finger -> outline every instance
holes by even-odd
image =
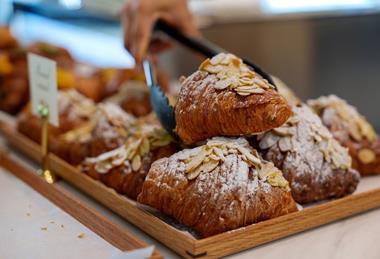
[[[136,63],[141,63],[147,51],[154,23],[156,19],[153,17],[149,15],[145,14],[141,14],[136,17],[135,22],[135,26],[133,35],[133,39],[134,43],[132,47],[132,51],[136,61]]]
[[[186,2],[185,5],[181,5],[177,12],[176,13],[177,18],[178,16],[179,23],[177,26],[187,35],[197,37],[201,36],[201,34],[194,22],[192,14],[190,12]]]
[[[127,50],[131,51],[132,32],[133,20],[134,16],[133,18],[134,12],[130,9],[132,9],[131,5],[126,5],[125,10],[122,16],[121,17],[121,21],[123,26],[124,38],[124,46]]]

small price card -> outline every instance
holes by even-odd
[[[56,66],[56,62],[46,58],[33,54],[29,53],[28,56],[29,81],[30,85],[32,108],[32,113],[38,116],[41,116],[41,106],[48,112],[49,123],[55,126],[59,126],[58,108],[57,99],[57,85]]]

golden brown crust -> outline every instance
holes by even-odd
[[[204,71],[197,71],[183,82],[178,101],[175,108],[175,114],[177,125],[177,133],[185,143],[190,144],[215,136],[235,136],[263,132],[282,125],[288,118],[291,114],[291,110],[285,99],[272,89],[268,89],[261,94],[252,94],[248,96],[242,96],[233,91],[225,90],[221,91],[213,88],[218,79],[216,75],[210,74]]]
[[[306,203],[336,197],[341,197],[354,192],[358,184],[360,178],[358,172],[351,168],[351,159],[346,149],[340,146],[338,143],[323,125],[319,118],[305,105],[293,108],[294,115],[291,117],[292,123],[288,122],[283,126],[266,133],[258,137],[259,141],[258,145],[264,158],[274,163],[283,173],[285,178],[289,181],[294,199],[299,203]]]
[[[225,161],[210,172],[202,172],[194,179],[190,180],[186,174],[186,165],[179,159],[187,152],[195,152],[199,148],[191,150],[184,150],[168,158],[164,158],[153,163],[143,186],[142,192],[138,197],[139,202],[151,206],[172,217],[182,224],[193,229],[202,237],[206,237],[248,225],[296,211],[296,205],[288,189],[272,186],[259,178],[255,169],[248,169],[247,165],[240,157],[233,154],[226,155]]]
[[[315,100],[309,100],[308,103],[320,117],[324,125],[330,130],[333,135],[343,146],[347,147],[352,158],[352,167],[358,170],[362,176],[377,174],[380,174],[380,141],[372,127],[356,109],[345,101],[334,95],[326,96]]]

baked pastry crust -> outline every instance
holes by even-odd
[[[308,103],[320,117],[323,123],[331,132],[336,139],[344,146],[348,148],[353,162],[352,166],[356,169],[363,175],[380,174],[380,140],[375,131],[368,121],[356,110],[356,108],[350,105],[344,100],[334,95],[332,95],[325,97],[321,97],[315,100],[309,100]]]
[[[168,158],[161,159],[153,163],[143,186],[142,192],[138,197],[138,201],[155,208],[167,215],[172,217],[184,225],[193,229],[202,237],[206,237],[286,214],[297,210],[296,205],[290,193],[287,181],[283,178],[281,172],[268,162],[263,162],[244,138],[236,139],[230,139],[218,137],[208,141],[206,145],[181,151]]]
[[[88,158],[82,163],[81,170],[91,177],[102,182],[106,185],[114,189],[118,192],[127,196],[132,199],[136,199],[142,188],[143,183],[151,165],[156,160],[170,155],[177,151],[177,146],[173,143],[169,135],[161,128],[155,125],[151,125],[145,124],[131,130],[131,134],[127,139],[124,144],[117,148],[108,152],[102,154],[96,157]]]
[[[258,147],[264,158],[273,162],[276,166],[282,170],[285,178],[289,181],[293,196],[296,201],[300,203],[306,203],[331,198],[344,196],[355,191],[360,177],[357,171],[351,168],[351,159],[347,150],[340,145],[323,125],[318,116],[314,114],[308,106],[303,105],[293,107],[293,111],[294,115],[284,125],[280,127],[258,136]]]
[[[286,121],[291,114],[291,110],[284,98],[278,94],[270,84],[245,66],[241,60],[230,54],[219,54],[210,60],[206,60],[200,67],[200,69],[183,81],[178,101],[175,107],[175,114],[177,126],[176,131],[180,138],[187,144],[192,144],[214,136],[234,136],[247,135],[266,131],[281,125]]]

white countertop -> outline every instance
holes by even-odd
[[[61,258],[90,258],[94,259],[101,258],[113,258],[120,255],[120,251],[113,247],[63,211],[11,174],[0,168],[0,241],[0,258]],[[265,259],[290,258],[329,258],[333,259],[348,258],[354,259],[359,258],[380,258],[380,208],[350,218],[279,240],[229,257],[230,258],[261,258]],[[64,182],[60,180],[59,184],[77,196],[86,203],[149,244],[155,245],[165,258],[178,258],[176,254],[102,206]],[[364,178],[358,190],[363,191],[380,185],[380,177]],[[23,163],[36,167],[22,158]],[[84,238],[77,237],[84,232]],[[131,258],[127,256],[117,258]]]

